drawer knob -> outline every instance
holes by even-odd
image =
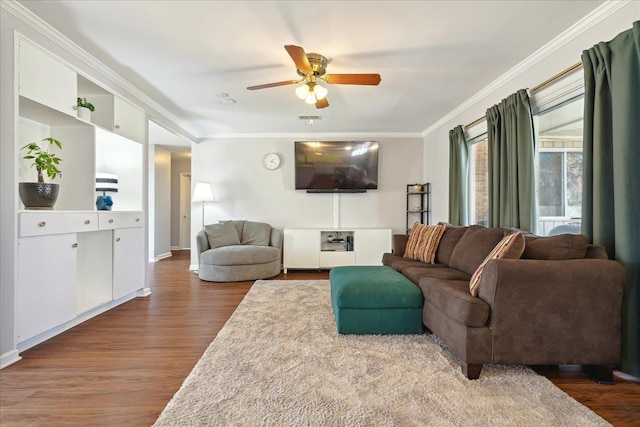
[[[115,221],[113,219],[108,219],[110,220],[107,222],[112,223]]]
[[[40,221],[38,225],[41,227],[42,227],[46,226],[46,222],[44,221]]]
[[[72,248],[77,248],[78,247],[78,243],[74,243],[70,246],[72,246]]]
[[[138,222],[140,221],[140,218],[136,218],[135,221]]]
[[[118,242],[122,239],[119,237],[118,237],[114,240],[117,242]]]
[[[87,225],[90,224],[90,220],[86,220],[83,222]]]
[[[115,129],[120,129],[120,125],[116,124],[115,127]]]

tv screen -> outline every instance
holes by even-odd
[[[378,158],[379,144],[374,141],[296,141],[295,146],[295,188],[299,190],[307,190],[311,192],[360,192],[378,188]]]

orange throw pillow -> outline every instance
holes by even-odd
[[[519,259],[524,251],[525,245],[525,239],[523,233],[521,231],[505,236],[494,248],[487,256],[474,273],[469,284],[471,295],[477,296],[478,294],[479,285],[484,266],[491,260],[496,259]]]
[[[420,224],[416,222],[412,227],[405,250],[404,257],[418,260],[427,263],[434,264],[436,253],[440,240],[446,229],[446,225],[442,224],[432,226]]]

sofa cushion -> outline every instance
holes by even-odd
[[[240,244],[239,236],[236,229],[231,222],[224,223],[205,225],[205,231],[210,247],[215,249],[220,247]]]
[[[244,245],[235,245],[233,246],[226,246],[208,250],[203,252],[200,256],[200,260],[201,264],[224,266],[245,265],[249,265],[269,263],[279,259],[279,249],[270,246]]]
[[[246,221],[244,224],[240,241],[241,245],[248,245],[269,246],[270,242],[271,229],[271,225],[264,223],[250,221]]]
[[[465,273],[455,269],[445,267],[441,268],[437,268],[437,265],[432,265],[424,263],[420,263],[420,265],[406,266],[399,271],[413,282],[413,283],[418,284],[422,278],[426,277],[451,280],[464,280],[468,283],[470,276]]]
[[[383,265],[391,267],[397,271],[401,271],[402,268],[409,266],[428,265],[420,261],[389,253],[383,254],[382,263]]]
[[[560,260],[579,259],[585,258],[588,243],[586,235],[566,234],[544,237],[530,235],[525,237],[526,243],[524,252],[521,258],[532,259]]]
[[[469,293],[468,280],[446,280],[426,277],[419,281],[419,285],[426,301],[438,308],[449,317],[465,325],[472,327],[480,327],[485,326],[488,320],[490,310],[488,304],[482,300],[473,296]]]
[[[521,257],[525,247],[525,239],[522,232],[520,231],[506,236],[501,240],[483,261],[474,273],[469,283],[469,289],[472,296],[477,296],[478,292],[478,288],[484,267],[489,260],[498,259],[517,259]]]
[[[457,226],[446,223],[439,223],[447,226],[440,241],[436,257],[436,262],[449,265],[451,256],[454,249],[463,235],[464,235],[468,227],[464,226]]]
[[[416,222],[413,226],[409,236],[404,255],[403,257],[415,259],[428,263],[433,264],[435,260],[435,257],[439,242],[446,228],[444,225],[435,225],[433,226],[420,224]]]
[[[478,225],[471,225],[465,232],[452,252],[449,264],[452,267],[464,271],[471,276],[486,257],[504,236],[504,230],[501,228],[489,228]]]

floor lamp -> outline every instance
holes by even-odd
[[[198,182],[195,186],[192,198],[192,202],[202,202],[202,228],[203,230],[205,225],[204,218],[204,212],[205,202],[215,201],[214,199],[211,187],[209,183]],[[197,274],[200,272],[196,269],[193,274]]]
[[[192,198],[192,202],[202,202],[202,228],[204,229],[205,224],[204,221],[204,206],[205,202],[215,201],[214,199],[211,187],[209,183],[197,182],[195,186]]]

